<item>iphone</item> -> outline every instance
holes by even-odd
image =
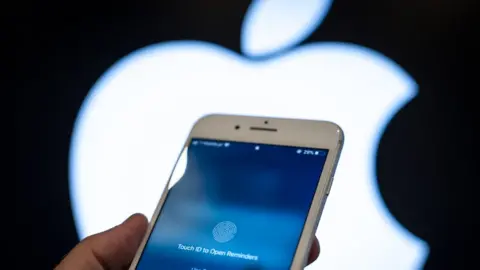
[[[303,269],[306,265],[310,247],[333,181],[334,172],[339,159],[344,140],[343,130],[336,124],[325,121],[230,115],[208,115],[198,120],[193,127],[182,149],[167,185],[164,189],[151,221],[146,235],[129,269],[148,270],[154,269],[187,270]]]

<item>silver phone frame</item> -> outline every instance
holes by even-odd
[[[327,158],[315,192],[307,218],[291,264],[290,269],[295,270],[303,269],[306,265],[311,245],[332,184],[335,171],[344,142],[344,132],[337,124],[326,121],[249,116],[217,114],[212,114],[200,118],[194,125],[182,149],[188,147],[192,138],[198,138],[218,140],[269,144],[313,148],[328,149]],[[174,167],[149,224],[147,231],[133,260],[129,269],[132,270],[136,269],[152,231],[160,214],[169,190],[169,186]],[[271,128],[277,130],[276,132],[252,130],[249,127]],[[236,126],[241,127],[236,130]]]

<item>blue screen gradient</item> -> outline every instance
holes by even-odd
[[[327,149],[308,149],[295,147],[193,139],[187,151],[187,165],[184,175],[171,189],[138,264],[137,269],[142,270],[160,269],[177,270],[204,270],[289,269],[327,156]],[[214,236],[214,228],[218,223],[231,225],[229,231],[224,231],[224,241],[218,241]]]

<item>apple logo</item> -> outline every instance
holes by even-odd
[[[75,222],[81,239],[115,225],[135,211],[151,216],[192,125],[201,116],[211,113],[221,113],[331,120],[339,124],[344,128],[347,139],[331,193],[317,234],[322,244],[322,255],[309,269],[420,269],[424,263],[429,251],[428,245],[399,224],[389,212],[381,198],[376,182],[375,157],[380,138],[390,119],[417,94],[417,84],[402,68],[382,54],[354,44],[325,42],[296,46],[320,25],[332,4],[332,0],[254,0],[246,14],[242,29],[242,55],[213,44],[197,41],[181,41],[160,43],[140,49],[126,56],[105,72],[93,87],[79,112],[73,131],[70,155],[70,191]]]

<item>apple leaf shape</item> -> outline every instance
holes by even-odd
[[[273,54],[293,46],[300,42],[310,35],[320,24],[327,15],[333,0],[300,0],[296,1],[288,0],[253,0],[246,13],[244,18],[241,35],[241,50],[246,56],[253,57],[259,57]]]

